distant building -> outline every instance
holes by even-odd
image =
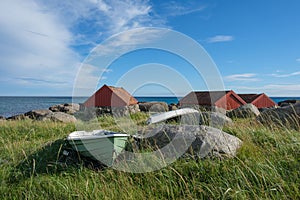
[[[123,107],[128,106],[135,105],[139,102],[123,88],[120,87],[116,87],[104,85],[103,86],[84,102],[84,106],[87,107]]]
[[[213,106],[221,108],[228,110],[234,109],[239,107],[247,103],[233,91],[231,90],[229,91],[195,91],[191,92],[180,100],[179,104],[182,106],[189,105],[197,105],[207,107],[211,107]]]
[[[263,93],[259,94],[238,94],[246,103],[250,103],[254,105],[258,108],[265,108],[272,107],[276,106],[276,103],[265,94]]]

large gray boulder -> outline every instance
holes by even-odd
[[[228,134],[218,129],[212,127],[206,126],[182,125],[181,126],[175,125],[165,125],[161,127],[149,127],[142,131],[140,131],[136,138],[139,144],[143,147],[149,147],[154,150],[160,150],[163,156],[166,157],[174,156],[176,154],[181,154],[175,156],[191,156],[195,158],[216,157],[221,157],[225,156],[230,157],[235,156],[238,150],[242,144],[242,141],[236,137]]]
[[[217,112],[201,112],[200,115],[199,122],[200,120],[200,125],[208,125],[217,128],[221,128],[226,125],[232,125],[233,123],[232,119],[228,117],[224,114]]]
[[[141,102],[143,103],[139,103],[139,107],[140,111],[147,112],[165,112],[169,110],[168,105],[167,103],[163,102]]]
[[[30,111],[24,114],[27,117],[31,119],[37,120],[41,120],[47,115],[50,113],[52,113],[52,111],[48,110],[34,110]]]
[[[53,112],[63,112],[69,114],[73,114],[79,111],[80,109],[80,105],[76,103],[66,103],[64,104],[60,104],[49,107],[49,111],[50,110]]]
[[[233,118],[247,118],[256,117],[261,114],[257,107],[252,104],[246,104],[241,106],[240,107],[230,111],[227,114],[228,117]]]
[[[262,123],[265,124],[269,124],[270,122],[274,122],[281,125],[294,128],[299,128],[300,126],[300,102],[292,105],[277,108],[269,109],[261,113],[261,115],[257,117],[257,120]]]
[[[48,114],[43,118],[41,119],[44,121],[50,120],[51,121],[67,123],[75,123],[77,120],[74,116],[66,113],[60,112],[52,112]]]

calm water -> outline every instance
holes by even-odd
[[[72,102],[72,97],[0,97],[0,116],[8,117],[19,114],[27,112],[31,110],[38,109],[47,109],[51,106],[57,104],[69,103]],[[180,99],[181,98],[171,97],[136,97],[136,99],[140,102],[145,102],[156,101],[165,102],[169,104],[173,103],[177,104]],[[295,99],[300,100],[300,97],[270,97],[277,103],[284,100],[291,99]],[[78,97],[73,99],[73,102],[78,103],[82,103],[88,98],[86,97]]]

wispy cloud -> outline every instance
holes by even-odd
[[[228,42],[234,40],[234,37],[229,35],[216,35],[216,36],[208,38],[206,41],[209,43],[225,42]]]
[[[56,84],[60,85],[65,84],[69,84],[68,82],[62,81],[58,81],[48,80],[40,79],[29,77],[18,77],[16,78],[15,79],[15,80],[22,81],[22,84],[45,84],[49,85]]]
[[[292,97],[299,96],[300,94],[300,88],[298,84],[269,84],[265,85],[253,87],[249,86],[230,86],[230,88],[235,90],[238,92],[243,93],[247,92],[252,93],[261,93],[263,92],[269,94],[267,95],[276,96],[294,96]]]
[[[104,42],[97,46],[93,53],[95,53],[95,56],[116,56],[121,54],[129,50],[130,49],[135,49],[139,47],[137,46],[143,47],[148,44],[151,43],[155,43],[155,41],[160,39],[165,34],[169,31],[164,29],[146,28],[136,28],[138,29],[133,29],[129,31],[123,32],[108,40]],[[94,57],[92,53],[90,59],[91,59],[95,58]]]
[[[278,78],[282,78],[295,76],[299,76],[300,75],[300,71],[298,71],[288,74],[270,74],[270,76],[277,77]]]
[[[299,62],[300,62],[300,58],[297,58],[296,61]]]
[[[231,82],[234,81],[260,81],[258,80],[260,79],[256,78],[256,74],[250,73],[245,73],[243,74],[235,74],[224,77],[224,80],[227,81]]]
[[[202,3],[198,1],[170,1],[172,2],[167,2],[163,4],[162,5],[163,9],[165,9],[168,16],[180,16],[194,13],[202,11],[207,8],[207,5],[205,5]]]

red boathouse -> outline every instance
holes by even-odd
[[[267,108],[276,106],[276,103],[265,94],[263,93],[259,94],[238,94],[245,102],[250,103],[254,105],[258,108]]]
[[[191,92],[180,100],[180,102],[179,102],[181,106],[186,105],[193,105],[206,106],[204,107],[210,106],[208,107],[214,106],[228,110],[235,109],[247,103],[233,91],[231,90],[229,91],[195,91]]]
[[[138,103],[138,101],[123,88],[121,87],[116,87],[104,85],[90,97],[84,102],[84,106],[87,107],[122,107],[127,106],[134,105]]]

